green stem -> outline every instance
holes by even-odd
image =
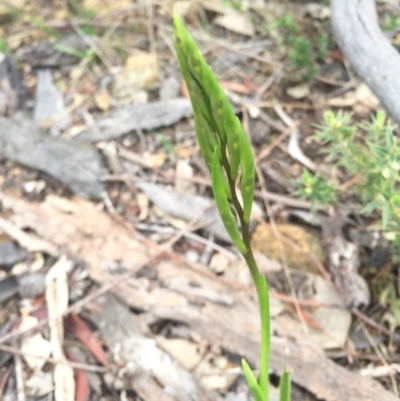
[[[242,226],[242,232],[243,240],[247,248],[247,252],[244,256],[246,262],[250,270],[253,280],[255,284],[257,293],[260,310],[261,326],[261,345],[260,360],[259,383],[262,390],[265,396],[265,400],[269,401],[268,387],[269,389],[269,374],[270,340],[270,324],[269,299],[267,283],[265,278],[259,271],[250,244],[249,224],[243,223],[241,220]]]
[[[250,236],[249,223],[245,222],[244,218],[243,209],[237,197],[235,183],[231,178],[229,164],[226,155],[222,151],[222,164],[228,177],[228,180],[232,196],[232,203],[237,212],[240,221],[242,232],[242,238],[247,250],[246,254],[242,254],[249,268],[254,283],[256,287],[258,301],[260,309],[261,331],[261,348],[260,357],[259,380],[259,385],[264,397],[265,401],[269,401],[269,375],[270,341],[270,313],[268,288],[266,280],[259,270],[255,260],[251,245]]]

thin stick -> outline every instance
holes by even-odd
[[[395,377],[393,371],[382,353],[377,346],[371,335],[369,331],[365,326],[366,325],[362,324],[363,330],[368,340],[382,363],[388,370],[391,379],[392,385],[393,390],[397,397],[398,395],[399,397],[399,393]]]
[[[26,400],[24,388],[23,373],[22,363],[20,355],[14,355],[15,367],[16,386],[17,388],[17,401],[24,401]]]
[[[351,311],[353,314],[368,325],[387,335],[390,338],[398,343],[400,342],[400,337],[397,333],[392,332],[376,322],[357,309],[352,307]]]
[[[65,360],[66,359],[55,359],[50,357],[46,357],[36,354],[29,353],[23,352],[18,348],[2,344],[0,344],[0,349],[5,352],[18,356],[32,356],[36,358],[45,360],[47,363],[56,364],[64,364],[69,366],[74,369],[84,370],[90,372],[95,372],[104,373],[109,371],[109,369],[104,367],[93,365],[84,364]]]

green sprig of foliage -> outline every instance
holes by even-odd
[[[383,111],[378,111],[371,121],[358,124],[351,123],[352,115],[348,113],[327,111],[324,115],[324,122],[317,126],[318,130],[315,136],[325,147],[329,159],[357,178],[357,182],[352,188],[354,194],[360,198],[364,205],[362,212],[367,215],[374,212],[381,215],[380,227],[386,238],[391,242],[394,260],[399,261],[400,238],[400,141],[394,133],[396,126],[392,125]],[[335,201],[334,187],[320,176],[311,174],[307,170],[295,183],[298,188],[295,194],[303,198],[311,200],[314,211],[316,203],[321,203],[327,205]],[[392,312],[398,322],[400,322],[400,306],[395,281],[385,276],[378,280],[373,287],[379,295],[379,301],[381,305],[390,306]]]
[[[316,63],[314,51],[310,39],[305,36],[300,34],[300,30],[295,21],[294,17],[290,14],[286,14],[281,18],[277,19],[275,23],[272,25],[271,29],[276,29],[281,33],[282,37],[280,45],[288,56],[290,65],[295,71],[297,80],[302,81],[306,81],[312,79],[317,74],[318,70]]]
[[[9,46],[8,46],[7,42],[3,36],[0,36],[0,53],[7,54],[11,53],[10,52]]]
[[[303,199],[311,200],[311,210],[315,212],[318,204],[321,204],[325,206],[333,206],[336,202],[336,192],[334,186],[326,180],[323,176],[318,173],[314,174],[311,173],[307,170],[303,170],[302,174],[300,178],[294,181],[294,183],[297,188],[293,193],[293,195],[298,196]]]
[[[246,361],[242,361],[243,371],[254,398],[258,401],[269,401],[270,324],[269,299],[267,282],[265,276],[261,274],[255,261],[250,242],[249,221],[254,196],[255,180],[254,158],[250,144],[240,122],[236,116],[218,81],[180,18],[175,11],[174,16],[174,43],[180,67],[189,92],[192,105],[197,138],[205,161],[212,177],[212,186],[215,200],[224,225],[233,242],[242,254],[250,270],[257,292],[259,304],[261,325],[261,344],[259,377],[257,378]],[[281,378],[280,391],[280,401],[290,401],[290,377],[288,371],[284,371]],[[235,185],[239,180],[239,188]],[[238,202],[241,197],[242,203]]]
[[[382,30],[387,32],[396,31],[400,26],[400,19],[398,14],[392,13],[386,13],[384,16],[384,20],[382,24],[381,25]]]
[[[330,159],[334,161],[352,175],[358,175],[359,179],[354,188],[355,194],[359,196],[365,205],[363,211],[366,215],[375,212],[381,213],[381,226],[387,237],[400,249],[400,195],[399,191],[400,179],[400,144],[398,139],[394,134],[395,126],[388,121],[384,112],[380,110],[369,122],[356,125],[351,123],[351,114],[340,112],[335,115],[331,110],[324,114],[324,123],[318,126],[316,137],[324,144],[329,145],[327,152]]]

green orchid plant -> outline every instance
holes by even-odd
[[[186,29],[178,14],[174,11],[174,43],[181,70],[188,89],[192,105],[197,137],[203,157],[211,173],[213,194],[224,225],[233,242],[243,256],[250,270],[257,291],[261,321],[261,342],[259,374],[257,379],[246,360],[242,360],[243,371],[255,401],[269,401],[270,327],[269,296],[266,278],[259,271],[251,247],[249,225],[255,186],[255,170],[252,149],[242,126],[211,69],[202,55],[192,37]],[[291,401],[291,384],[289,370],[284,370],[280,379],[279,401]]]

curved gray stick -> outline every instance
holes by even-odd
[[[335,38],[341,50],[350,63],[354,70],[379,99],[395,122],[400,123],[400,54],[383,34],[378,24],[375,0],[331,0],[331,20]]]

